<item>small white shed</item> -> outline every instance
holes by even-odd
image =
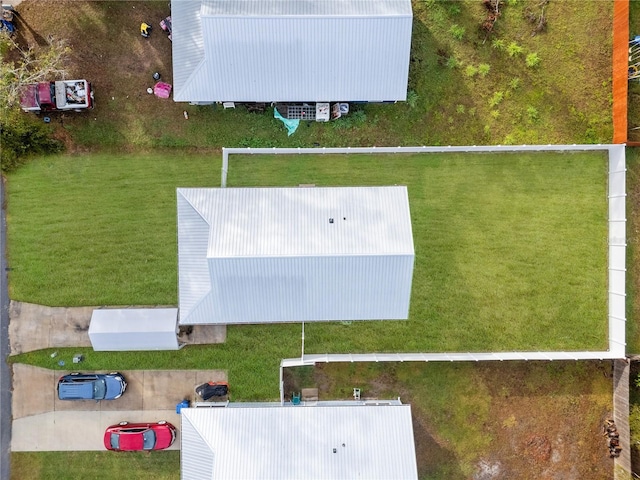
[[[414,260],[414,247],[407,189],[403,186],[386,187],[238,188],[216,188],[178,189],[179,324],[184,325],[408,319]]]
[[[94,350],[99,351],[171,350],[179,349],[177,320],[178,312],[177,308],[130,308],[128,309],[97,309],[93,311],[88,333]]]

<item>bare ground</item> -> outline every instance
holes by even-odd
[[[521,362],[501,362],[474,366],[474,373],[489,393],[489,413],[486,418],[471,416],[468,420],[470,429],[480,429],[490,441],[488,449],[478,452],[471,462],[473,473],[469,474],[469,458],[461,459],[469,453],[441,432],[447,429],[447,418],[443,420],[427,407],[422,395],[411,382],[400,381],[397,374],[399,367],[390,367],[366,382],[362,390],[364,398],[392,398],[400,396],[403,402],[412,405],[414,436],[420,478],[469,478],[477,480],[535,479],[562,480],[613,479],[613,460],[609,458],[606,441],[602,435],[604,422],[611,414],[611,388],[612,368],[609,362],[592,362],[586,370],[574,371],[570,364],[559,375],[557,371],[546,373],[546,365]],[[319,388],[319,399],[350,398],[350,385],[362,385],[363,378],[361,372],[350,377],[344,372],[351,368],[343,364],[323,364],[300,377],[294,369],[285,372],[285,397],[307,385]]]
[[[16,8],[17,42],[23,47],[44,47],[49,37],[66,41],[70,49],[69,59],[65,66],[68,78],[84,78],[93,83],[96,109],[92,112],[74,113],[56,113],[52,115],[52,123],[57,127],[56,136],[63,141],[68,151],[75,152],[90,149],[91,145],[83,145],[68,132],[74,127],[88,121],[113,132],[113,123],[123,124],[132,136],[139,131],[143,135],[149,131],[149,125],[161,121],[167,124],[165,131],[170,132],[184,120],[182,115],[185,105],[174,102],[170,99],[161,99],[147,93],[147,88],[154,86],[153,73],[160,72],[162,81],[172,84],[172,44],[160,27],[159,22],[170,14],[169,1],[116,1],[112,2],[61,0],[25,0]],[[144,21],[153,26],[150,38],[143,38],[140,34],[140,25]]]

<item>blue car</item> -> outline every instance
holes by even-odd
[[[59,400],[113,400],[119,398],[125,391],[127,384],[123,374],[116,372],[106,374],[96,374],[74,373],[60,377],[57,388]]]

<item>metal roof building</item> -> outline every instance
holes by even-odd
[[[88,333],[94,351],[175,350],[180,348],[178,337],[178,326],[177,322],[178,312],[177,308],[134,308],[116,309],[107,308],[93,310]]]
[[[401,186],[388,187],[276,188],[202,188],[177,190],[179,288],[179,323],[183,325],[365,320],[408,318],[414,260],[414,247],[407,189]]]
[[[351,480],[360,478],[372,480],[417,479],[417,468],[410,405],[279,406],[281,404],[252,406],[245,404],[240,408],[224,408],[189,408],[181,410],[181,475],[183,479],[232,480],[284,480],[288,479]]]
[[[207,103],[219,101],[258,102],[398,101],[406,99],[412,27],[411,0],[322,0],[316,1],[282,0],[259,1],[253,0],[171,0],[174,100],[196,103]]]

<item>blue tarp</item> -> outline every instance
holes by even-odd
[[[282,121],[287,129],[289,137],[291,135],[295,132],[299,125],[300,121],[299,119],[289,119],[282,117],[275,107],[274,110],[274,117]]]

